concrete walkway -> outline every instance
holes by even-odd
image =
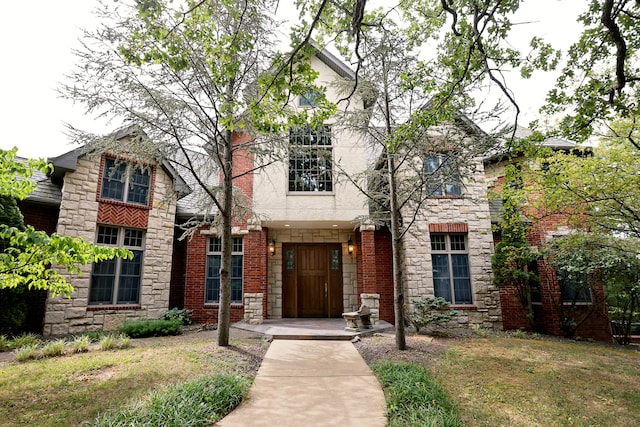
[[[384,427],[386,423],[386,407],[382,389],[376,378],[350,341],[304,340],[274,340],[267,351],[247,399],[234,411],[215,425],[223,427],[254,426],[286,427],[291,426],[353,426]]]

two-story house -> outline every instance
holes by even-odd
[[[390,234],[386,228],[363,220],[369,213],[368,201],[350,181],[338,178],[338,171],[355,174],[369,167],[370,151],[364,138],[341,128],[329,119],[321,128],[300,127],[290,129],[288,159],[242,175],[233,185],[250,201],[253,215],[233,226],[232,321],[260,322],[264,319],[318,317],[338,317],[365,302],[381,320],[394,321]],[[114,329],[128,318],[155,318],[174,305],[193,310],[193,321],[216,323],[219,303],[221,245],[217,229],[210,227],[199,228],[191,237],[179,241],[177,227],[198,213],[195,190],[170,162],[135,165],[106,153],[99,156],[87,155],[80,148],[50,160],[56,168],[50,178],[59,190],[59,200],[48,205],[57,207],[56,232],[81,237],[98,244],[126,246],[136,254],[132,260],[117,260],[87,266],[82,276],[69,279],[76,289],[71,298],[48,298],[44,320],[44,334],[78,333],[85,330]],[[445,297],[461,314],[456,321],[460,326],[502,327],[499,292],[491,280],[492,231],[483,158],[474,158],[473,174],[443,185],[416,215],[413,230],[403,238],[403,276],[407,300],[432,295]],[[336,102],[338,95],[331,87],[337,78],[353,78],[353,71],[326,50],[319,50],[311,60],[320,84],[328,88],[327,98]],[[125,143],[141,129],[134,126],[119,130],[115,137]],[[463,119],[454,125],[469,136],[479,129]],[[438,168],[439,157],[425,157],[425,174]],[[252,169],[250,154],[235,162],[234,168]],[[312,102],[303,96],[297,101],[297,108],[312,108]],[[235,136],[239,142],[247,136],[239,133]],[[354,101],[349,108],[362,108]]]

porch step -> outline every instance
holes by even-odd
[[[343,319],[269,319],[258,325],[247,324],[243,320],[232,325],[233,327],[262,334],[278,340],[350,340],[357,336],[366,336],[386,331],[393,328],[393,325],[383,321],[379,321],[370,329],[358,331],[345,331],[345,323]]]

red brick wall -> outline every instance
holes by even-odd
[[[377,280],[376,257],[376,252],[375,231],[362,231],[356,235],[357,252],[358,274],[358,300],[361,293],[377,293]]]
[[[357,286],[358,300],[360,304],[360,293],[375,293],[380,295],[379,305],[379,319],[394,323],[394,302],[391,237],[387,229],[378,231],[367,231],[357,232],[355,236],[357,271]]]
[[[198,232],[186,242],[186,259],[184,287],[184,307],[193,311],[192,320],[201,323],[213,323],[218,321],[218,306],[213,304],[204,305],[206,272],[206,248],[208,235],[203,235]],[[252,231],[244,236],[244,264],[243,293],[262,292],[264,297],[263,302],[263,313],[267,314],[267,230],[260,231]],[[233,143],[234,147],[233,168],[233,185],[242,191],[246,197],[245,202],[251,207],[253,193],[253,172],[243,174],[254,167],[254,155],[248,150],[253,141],[251,135],[244,133],[235,133]],[[244,316],[244,309],[242,304],[233,304],[231,308],[231,322],[241,321]],[[247,217],[233,220],[233,225],[243,229],[247,228]],[[223,180],[222,170],[219,180]]]
[[[184,291],[184,308],[194,311],[191,317],[193,322],[202,323],[217,323],[218,319],[218,308],[217,304],[205,304],[206,259],[207,241],[210,235],[201,234],[199,229],[186,243],[186,267]],[[233,304],[231,311],[231,322],[242,320],[244,313],[242,305]]]
[[[500,299],[503,321],[503,329],[508,330],[521,329],[525,330],[529,328],[529,324],[526,315],[525,311],[520,300],[518,290],[516,286],[500,286]]]
[[[192,321],[200,323],[216,323],[218,319],[218,304],[205,304],[206,259],[207,241],[209,235],[203,235],[198,230],[192,238],[186,241],[186,265],[184,277],[184,308],[193,310]],[[263,312],[267,314],[267,229],[260,231],[251,231],[243,237],[244,249],[244,262],[243,293],[263,293]],[[232,304],[231,311],[231,321],[235,322],[244,319],[244,309],[242,304]]]
[[[59,208],[53,207],[23,201],[18,203],[18,206],[23,215],[25,225],[32,225],[37,230],[45,231],[50,234],[56,231],[59,212]]]
[[[563,332],[560,325],[560,315],[558,305],[561,300],[561,289],[556,276],[555,269],[544,259],[539,259],[538,264],[538,270],[540,281],[542,304],[534,304],[534,315],[537,331],[548,335],[562,336]],[[605,299],[604,290],[601,284],[595,283],[592,287],[592,297],[593,303],[589,305],[577,306],[575,316],[578,320],[588,316],[582,325],[577,330],[575,336],[579,337],[605,341],[611,341],[612,337]],[[515,287],[504,286],[500,288],[500,295],[504,329],[529,329],[524,309],[520,303]],[[560,214],[546,215],[542,212],[527,212],[526,215],[534,221],[527,237],[528,243],[533,246],[540,247],[546,242],[547,235],[566,223],[566,217]],[[494,235],[494,245],[500,241],[500,235]]]
[[[268,229],[265,228],[260,231],[251,231],[244,237],[244,293],[263,293],[263,313],[266,319],[267,311],[267,298],[268,294],[267,275]]]
[[[380,294],[380,319],[391,323],[395,323],[394,304],[393,270],[392,263],[392,251],[391,236],[388,230],[384,229],[375,232],[376,262],[377,293]]]

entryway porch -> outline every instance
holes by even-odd
[[[253,325],[242,321],[234,323],[232,327],[244,330],[260,333],[275,339],[289,339],[330,340],[350,340],[357,336],[366,336],[393,330],[393,325],[379,319],[371,329],[364,329],[360,331],[345,331],[346,322],[341,318],[284,318],[282,319],[266,319],[260,324]]]

